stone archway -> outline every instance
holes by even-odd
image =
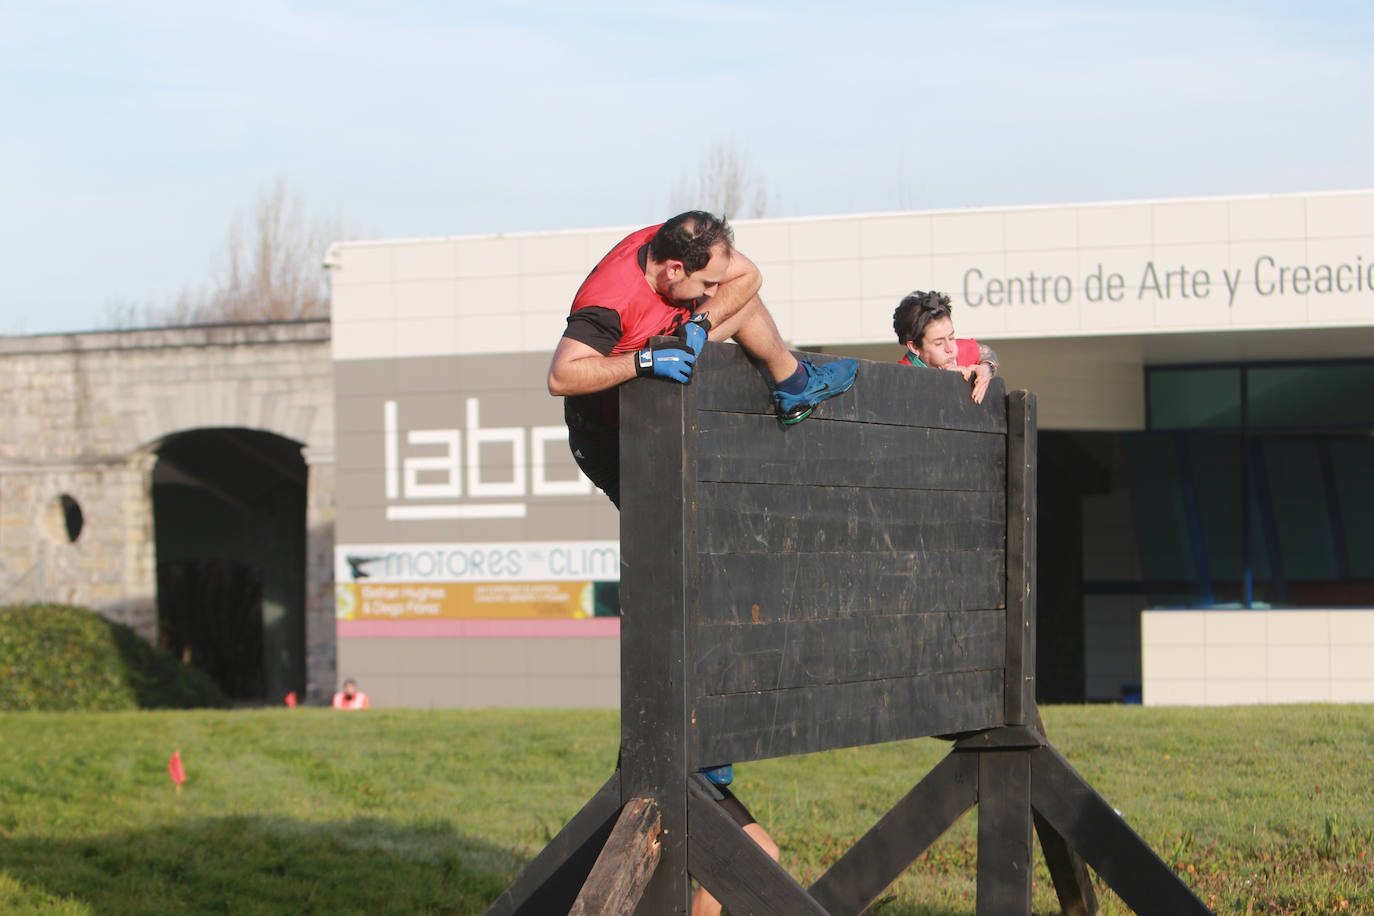
[[[242,428],[211,428],[176,433],[161,441],[151,479],[158,593],[158,642],[168,650],[208,672],[236,701],[276,703],[289,691],[303,695],[306,688],[306,503],[308,474],[301,443],[275,434]]]

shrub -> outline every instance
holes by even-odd
[[[128,626],[108,621],[89,609],[61,604],[33,604],[0,607],[0,710],[120,710],[142,708],[227,707],[227,699],[209,676],[172,658],[146,642]]]

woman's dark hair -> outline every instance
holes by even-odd
[[[948,296],[935,291],[923,291],[917,290],[906,295],[893,312],[893,327],[899,342],[905,345],[909,340],[920,346],[926,328],[931,322],[940,318],[951,317],[951,302]]]
[[[681,261],[687,273],[691,274],[704,268],[710,260],[712,248],[721,242],[725,244],[727,253],[732,251],[734,243],[733,231],[724,219],[705,211],[694,210],[685,212],[671,218],[662,225],[649,243],[649,253],[654,260],[661,263],[671,260]]]

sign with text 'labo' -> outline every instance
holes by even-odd
[[[607,499],[579,472],[569,452],[560,401],[548,395],[545,386],[546,354],[515,354],[336,362],[336,387],[339,409],[337,507],[335,562],[336,608],[340,620],[398,621],[488,618],[570,619],[615,613],[619,568],[618,515]]]

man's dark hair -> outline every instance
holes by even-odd
[[[927,326],[933,321],[940,318],[951,317],[951,304],[948,296],[935,291],[923,291],[917,290],[906,295],[895,310],[893,316],[893,326],[899,342],[905,345],[909,340],[920,346]]]
[[[652,259],[660,263],[672,260],[681,261],[687,273],[691,274],[704,268],[710,260],[713,247],[723,242],[728,253],[732,251],[734,243],[733,230],[724,219],[705,211],[695,210],[682,213],[667,220],[649,242],[649,252]]]

